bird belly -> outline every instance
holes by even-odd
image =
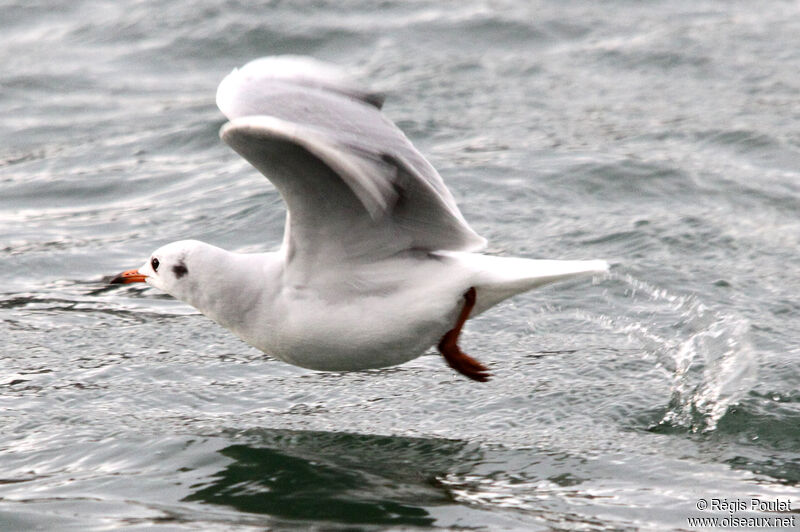
[[[419,356],[438,341],[452,325],[458,311],[459,296],[455,291],[452,295],[431,299],[431,293],[423,299],[421,294],[409,293],[358,298],[347,304],[321,299],[306,299],[289,303],[277,327],[255,346],[288,363],[315,370],[336,371],[358,370],[390,366],[403,363]]]

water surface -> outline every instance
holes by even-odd
[[[0,1],[0,117],[0,424],[0,529],[307,529],[459,528],[525,530],[693,529],[686,517],[729,514],[696,510],[698,498],[787,500],[800,509],[800,404],[798,363],[800,146],[798,8],[794,3],[468,2],[444,6],[437,2],[267,2],[256,7],[235,2],[24,2]],[[464,349],[490,365],[496,378],[482,386],[453,374],[435,352],[395,368],[343,374],[310,372],[266,357],[186,306],[148,287],[106,287],[102,277],[142,264],[152,250],[169,241],[193,237],[238,252],[272,250],[281,240],[284,212],[280,198],[269,183],[217,139],[223,118],[214,105],[215,86],[232,68],[261,55],[307,54],[347,66],[388,96],[385,110],[441,172],[472,226],[490,240],[490,253],[543,258],[606,258],[615,265],[608,279],[561,284],[520,296],[468,323]]]

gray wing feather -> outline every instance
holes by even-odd
[[[217,97],[219,106],[231,120],[221,131],[222,139],[270,179],[280,191],[289,209],[286,240],[292,245],[292,252],[323,247],[329,254],[337,246],[352,257],[367,255],[372,257],[411,248],[425,249],[474,250],[485,246],[485,241],[468,226],[441,178],[404,135],[353,83],[331,70],[315,78],[319,70],[307,68],[308,64],[330,68],[323,64],[299,59],[269,58],[251,63],[228,76],[220,85]],[[265,71],[264,66],[274,67],[283,65],[280,72]]]
[[[272,84],[281,82],[303,87],[320,89],[356,99],[380,109],[386,97],[381,93],[364,90],[348,75],[332,65],[321,62],[309,57],[286,55],[260,58],[250,62],[240,69],[234,69],[220,84],[217,91],[217,104],[221,111],[230,119],[259,113],[259,109],[269,108],[270,104],[265,99],[265,89]]]

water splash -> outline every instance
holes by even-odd
[[[715,430],[718,422],[730,406],[736,403],[755,384],[758,364],[757,355],[750,341],[748,320],[728,312],[710,310],[694,296],[679,296],[627,275],[611,273],[607,279],[623,291],[623,296],[635,304],[628,307],[627,315],[581,315],[585,318],[615,332],[627,335],[630,341],[644,348],[644,353],[667,371],[673,381],[671,388],[672,396],[667,410],[659,422],[658,426],[687,428],[693,432],[709,432]]]

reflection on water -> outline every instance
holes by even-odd
[[[230,445],[218,451],[231,461],[224,469],[213,475],[210,482],[192,487],[196,490],[183,500],[227,506],[245,512],[301,520],[322,520],[343,523],[363,523],[419,526],[432,525],[435,520],[426,508],[454,503],[449,492],[437,479],[466,461],[472,463],[481,458],[477,447],[454,441],[317,432],[277,431],[249,431],[237,436],[249,442]]]

